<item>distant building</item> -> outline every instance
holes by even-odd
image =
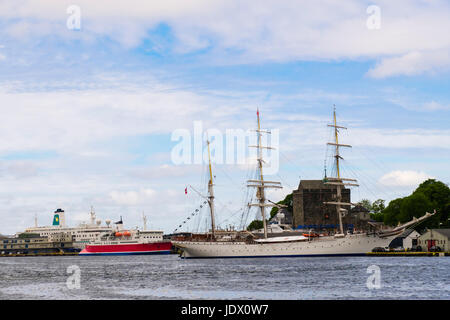
[[[394,239],[393,239],[389,245],[390,248],[399,248],[410,249],[417,246],[418,244],[418,238],[420,237],[420,233],[419,233],[413,229],[407,229],[400,235]]]
[[[449,247],[450,229],[429,229],[423,234],[419,237],[418,241],[418,245],[421,246],[423,251],[430,251],[430,248],[435,247],[439,247],[443,251],[450,251]]]
[[[292,225],[292,219],[293,217],[292,212],[285,208],[282,208],[278,210],[278,211],[270,221],[270,222],[274,222],[281,225]]]
[[[298,189],[293,191],[293,207],[292,226],[295,228],[302,228],[337,229],[339,225],[339,219],[335,205],[325,204],[325,202],[332,202],[337,200],[337,185],[325,184],[325,180],[301,180]],[[344,230],[359,229],[369,229],[368,223],[371,219],[369,210],[361,206],[356,206],[352,208],[349,206],[342,206],[342,208],[347,210],[342,219]],[[341,202],[347,203],[351,203],[351,190],[345,187],[341,189]]]
[[[73,237],[67,233],[57,233],[44,237],[40,236],[37,234],[29,234],[23,233],[20,237],[12,238],[5,238],[0,241],[0,254],[15,254],[20,253],[25,254],[36,253],[56,253],[69,251],[73,251]]]

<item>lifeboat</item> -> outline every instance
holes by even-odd
[[[123,234],[123,236],[128,237],[132,236],[130,235],[132,234],[128,231],[124,231]]]
[[[121,232],[116,232],[115,235],[116,237],[120,237],[124,234]]]
[[[303,233],[303,236],[308,237],[319,237],[319,234],[315,233]]]

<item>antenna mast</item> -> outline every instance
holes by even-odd
[[[259,201],[254,204],[249,204],[249,206],[258,206],[260,209],[263,223],[264,233],[264,238],[267,238],[267,227],[265,213],[265,207],[272,207],[276,205],[272,204],[266,204],[265,192],[265,188],[282,188],[281,183],[274,181],[265,181],[263,178],[263,164],[262,149],[275,149],[267,146],[261,146],[261,141],[262,133],[270,134],[270,131],[261,130],[260,122],[259,109],[257,109],[257,119],[258,129],[256,130],[257,134],[257,146],[248,146],[258,148],[258,153],[257,157],[259,173],[259,180],[249,180],[246,182],[251,183],[247,187],[256,187],[257,191],[256,196]]]
[[[142,212],[143,222],[143,227],[144,229],[142,230],[146,231],[147,229],[147,218],[144,213],[144,211]]]
[[[95,224],[95,219],[96,217],[95,212],[93,208],[93,206],[91,206],[90,217],[91,215],[91,225],[94,226]]]
[[[339,144],[338,137],[339,129],[347,129],[346,127],[338,126],[336,119],[336,109],[334,104],[333,116],[334,124],[328,124],[328,127],[333,127],[335,134],[335,143],[327,143],[327,145],[335,146],[335,156],[336,172],[337,178],[330,178],[324,183],[331,185],[336,185],[336,201],[328,202],[323,203],[328,204],[336,205],[337,212],[339,220],[340,232],[341,235],[344,235],[342,220],[342,212],[347,210],[340,207],[342,206],[350,206],[354,204],[350,203],[346,203],[342,202],[342,187],[346,185],[353,186],[360,186],[355,183],[345,183],[342,181],[349,181],[356,182],[357,180],[353,179],[341,178],[340,173],[340,159],[344,159],[340,156],[339,149],[341,147],[351,147],[351,145]]]

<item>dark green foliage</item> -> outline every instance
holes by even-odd
[[[409,221],[413,219],[413,217],[419,217],[425,214],[425,212],[432,212],[433,208],[433,204],[429,201],[428,197],[421,193],[414,192],[411,196],[405,197],[401,203],[400,210],[396,217],[400,221],[398,222],[404,223]]]
[[[389,204],[381,213],[384,223],[388,225],[394,225],[406,222],[410,220],[414,217],[418,218],[428,212],[436,211],[436,215],[426,221],[420,225],[420,228],[440,228],[450,227],[449,219],[450,207],[450,188],[445,184],[434,179],[429,179],[419,185],[419,186],[410,196],[393,200]]]
[[[247,228],[248,231],[254,231],[252,230],[262,229],[263,227],[263,221],[261,220],[255,220],[251,222]]]
[[[286,196],[284,200],[277,202],[277,204],[286,205],[287,207],[286,209],[291,212],[293,212],[293,194],[291,193]],[[277,207],[273,207],[270,213],[270,219],[271,219],[277,214],[279,209]]]
[[[372,211],[372,205],[370,201],[371,200],[365,199],[363,199],[356,204],[360,206],[361,206],[369,211]]]
[[[378,214],[382,212],[385,208],[385,200],[379,199],[375,201],[374,201],[372,205],[372,210],[374,214]]]

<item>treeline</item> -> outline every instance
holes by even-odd
[[[384,208],[384,200],[380,199],[371,204],[369,200],[363,200],[359,203],[371,211],[371,217],[376,221],[382,222],[386,225],[396,226],[399,223],[404,223],[411,220],[415,217],[417,218],[423,215],[427,212],[432,212],[436,209],[436,214],[432,217],[421,224],[419,228],[446,228],[450,227],[450,188],[442,182],[434,179],[429,179],[424,182],[409,196],[395,199],[389,202],[388,206]]]
[[[450,188],[442,182],[434,179],[429,179],[424,182],[409,196],[395,199],[389,202],[386,208],[384,199],[378,199],[372,203],[370,200],[364,199],[357,203],[359,205],[369,210],[372,219],[379,222],[383,222],[386,225],[395,226],[400,223],[404,223],[418,217],[422,216],[427,212],[432,212],[436,209],[436,214],[432,217],[419,225],[419,229],[430,228],[450,228]],[[278,204],[285,205],[290,212],[293,212],[293,208],[292,193],[286,196],[284,200],[278,202]],[[247,230],[252,231],[263,227],[262,220],[258,219],[250,223]],[[279,208],[273,207],[270,213],[270,219],[274,217],[278,212]]]

